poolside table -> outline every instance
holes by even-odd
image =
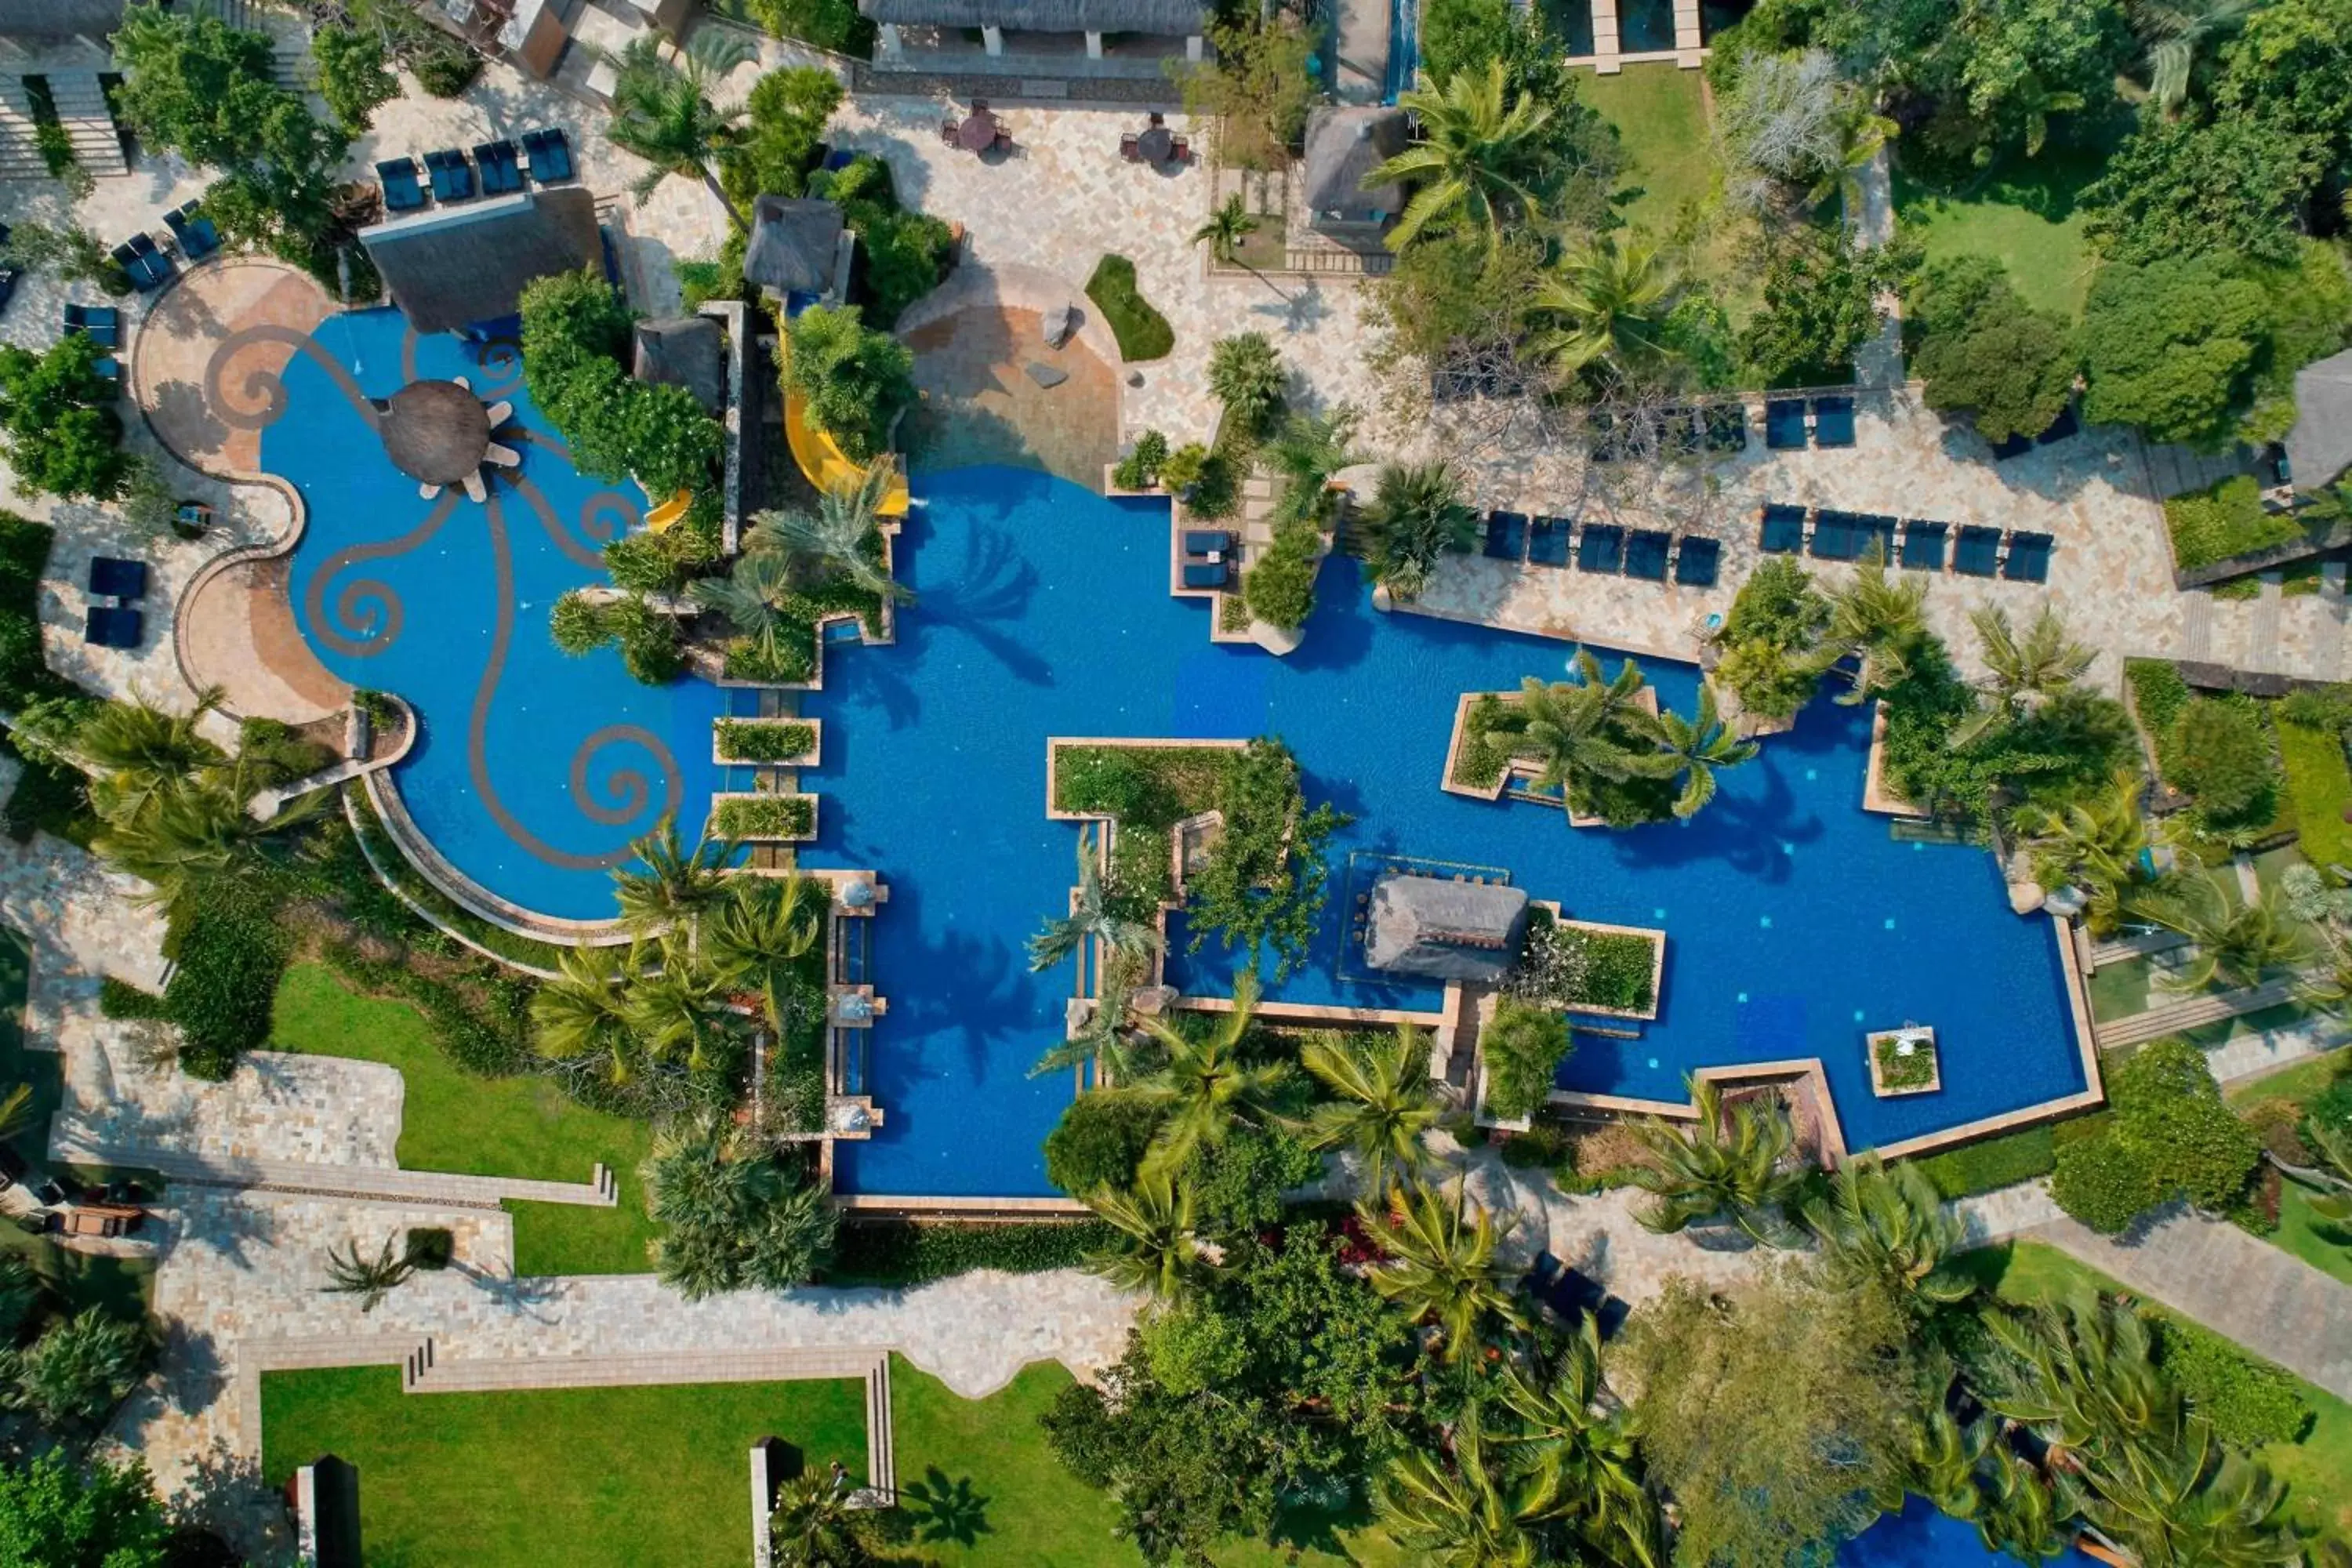
[[[1620,571],[1623,563],[1624,529],[1619,525],[1588,523],[1582,531],[1577,554],[1578,569],[1588,573],[1614,574]]]
[[[1624,556],[1624,572],[1628,576],[1645,581],[1664,582],[1667,575],[1671,542],[1670,534],[1658,531],[1635,531],[1627,536]]]
[[[1796,553],[1803,547],[1806,513],[1802,507],[1772,502],[1763,508],[1759,538],[1759,549],[1768,553]]]
[[[984,104],[976,101],[972,110],[956,128],[956,144],[963,151],[977,154],[990,150],[995,146],[1003,132],[997,118]]]
[[[1173,135],[1154,115],[1152,123],[1136,138],[1137,155],[1140,161],[1156,165],[1169,163],[1173,155]]]
[[[1944,567],[1948,527],[1944,522],[1914,521],[1905,523],[1899,558],[1902,568],[1913,570],[1939,571]]]
[[[1682,539],[1675,560],[1674,581],[1681,586],[1712,587],[1717,580],[1721,548],[1718,542],[1710,538],[1685,535]]]
[[[1969,525],[1959,531],[1954,554],[1953,568],[1958,574],[1980,577],[1991,577],[1996,574],[2001,530],[1978,525]]]

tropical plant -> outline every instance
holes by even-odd
[[[1783,1167],[1795,1145],[1795,1133],[1786,1109],[1776,1101],[1744,1098],[1725,1111],[1717,1082],[1694,1076],[1685,1079],[1696,1114],[1686,1127],[1654,1119],[1633,1124],[1633,1131],[1654,1162],[1630,1169],[1629,1179],[1659,1200],[1635,1215],[1645,1228],[1670,1235],[1696,1222],[1727,1218],[1753,1240],[1778,1246],[1789,1240],[1789,1227],[1780,1212],[1804,1183],[1802,1170]]]
[[[1983,705],[1954,729],[1954,744],[1963,745],[1995,726],[2039,711],[2072,688],[2096,660],[2096,651],[2067,638],[2063,620],[2045,604],[2021,640],[2013,631],[2005,610],[1998,606],[1982,606],[1970,613],[1990,678]]]
[[[1507,1487],[1488,1468],[1478,1406],[1472,1405],[1454,1434],[1453,1463],[1417,1447],[1400,1454],[1383,1473],[1375,1500],[1378,1518],[1390,1537],[1433,1568],[1530,1568],[1555,1560],[1539,1541],[1539,1523],[1523,1486]]]
[[[729,894],[710,913],[701,931],[701,955],[730,985],[757,989],[769,1028],[781,1034],[786,1026],[787,1002],[806,956],[821,939],[830,898],[815,880],[797,873],[782,877],[747,877],[730,879]]]
[[[1487,1113],[1507,1121],[1529,1117],[1544,1106],[1553,1087],[1556,1071],[1573,1048],[1573,1037],[1566,1020],[1555,1007],[1505,995],[1499,998],[1492,1020],[1479,1030],[1477,1047],[1485,1074],[1484,1089]]]
[[[1575,373],[1600,363],[1621,369],[1655,359],[1665,352],[1661,329],[1673,310],[1680,280],[1677,268],[1648,238],[1611,233],[1597,237],[1565,253],[1541,279],[1528,303],[1529,313],[1547,321],[1531,337],[1529,350],[1565,372]]]
[[[1617,782],[1638,775],[1663,776],[1667,761],[1637,743],[1638,732],[1628,729],[1648,720],[1634,700],[1645,682],[1639,665],[1630,658],[1622,661],[1616,675],[1604,680],[1601,663],[1589,648],[1580,648],[1573,663],[1575,681],[1546,683],[1533,677],[1524,679],[1518,713],[1525,753],[1539,763],[1537,787],[1560,790],[1564,805],[1575,788],[1592,780]]]
[[[1440,1335],[1444,1358],[1455,1361],[1476,1342],[1480,1324],[1491,1321],[1516,1327],[1525,1324],[1525,1314],[1513,1291],[1510,1273],[1496,1256],[1499,1236],[1492,1215],[1482,1208],[1470,1219],[1466,1187],[1456,1182],[1451,1196],[1415,1183],[1396,1192],[1384,1208],[1360,1200],[1357,1210],[1360,1221],[1386,1254],[1367,1277],[1375,1289],[1417,1321],[1433,1321]]]
[[[137,1383],[150,1346],[141,1322],[109,1316],[104,1309],[92,1306],[73,1316],[52,1322],[29,1347],[0,1349],[0,1405],[30,1413],[39,1424],[50,1428],[84,1427],[100,1422]]]
[[[873,1510],[854,1500],[852,1493],[813,1467],[780,1487],[769,1520],[773,1568],[861,1568],[882,1561],[877,1552],[882,1536]]]
[[[2038,874],[2048,887],[2074,883],[2086,893],[2086,921],[2096,935],[2115,931],[2127,905],[2162,888],[2168,875],[2159,875],[2147,857],[2150,840],[2141,805],[2144,781],[2131,769],[2120,769],[2104,792],[2055,808],[2031,802],[2021,803],[2012,815],[2011,827],[2033,844]]]
[[[1761,749],[1755,741],[1742,739],[1721,720],[1712,684],[1702,681],[1696,714],[1688,719],[1668,709],[1656,715],[1654,737],[1683,784],[1672,810],[1676,817],[1689,819],[1712,800],[1717,791],[1718,771],[1750,762]]]
[[[2076,1492],[2082,1515],[2094,1528],[2123,1548],[2141,1568],[2291,1568],[2305,1562],[2303,1542],[2281,1519],[2286,1489],[2258,1463],[2221,1445],[2203,1418],[2191,1418],[2175,1442],[2158,1444],[2126,1443],[2092,1461]]]
[[[1224,265],[1239,265],[1242,243],[1261,226],[1258,219],[1248,212],[1243,193],[1235,191],[1222,205],[1213,209],[1210,217],[1192,233],[1192,239],[1195,245],[1206,244],[1218,263]]]
[[[1989,1462],[1979,1473],[1982,1489],[1974,1521],[1980,1539],[1989,1551],[2006,1552],[2026,1563],[2036,1564],[2062,1555],[2071,1543],[2072,1531],[2061,1528],[2062,1514],[2054,1489],[2039,1469],[2005,1444],[1994,1444],[1989,1450]]]
[[[630,844],[634,859],[612,869],[614,895],[624,920],[634,931],[649,931],[686,923],[689,928],[727,896],[724,870],[729,847],[705,835],[689,852],[684,847],[673,813],[665,815],[653,831]]]
[[[1402,249],[1430,233],[1442,233],[1462,223],[1483,227],[1498,241],[1506,221],[1539,216],[1532,182],[1540,133],[1554,111],[1521,91],[1506,103],[1507,82],[1505,62],[1496,58],[1482,74],[1465,69],[1447,79],[1442,90],[1418,89],[1401,94],[1398,105],[1418,117],[1422,140],[1381,163],[1364,177],[1367,187],[1400,182],[1415,187],[1413,194],[1385,241],[1391,249]]]
[[[2148,95],[2167,117],[2176,115],[2186,101],[2198,59],[2235,31],[2266,0],[2135,0],[2130,8],[2132,25],[2142,44],[2142,63],[2147,74]]]
[[[1312,1109],[1303,1129],[1312,1148],[1346,1150],[1363,1163],[1366,1188],[1377,1194],[1414,1176],[1429,1161],[1423,1135],[1437,1124],[1443,1112],[1429,1082],[1427,1037],[1412,1025],[1400,1024],[1390,1034],[1367,1038],[1332,1031],[1309,1037],[1300,1051],[1303,1067],[1329,1090],[1331,1098]]]
[[[1194,1227],[1195,1194],[1190,1183],[1178,1184],[1168,1172],[1144,1169],[1128,1192],[1105,1187],[1085,1200],[1118,1234],[1110,1247],[1087,1258],[1087,1268],[1122,1289],[1143,1290],[1162,1300],[1177,1300],[1212,1269],[1202,1254]]]
[[[1978,1393],[1994,1414],[2026,1426],[2050,1451],[2052,1468],[2063,1471],[2125,1447],[2168,1444],[2181,1430],[2181,1399],[2158,1368],[2148,1325],[2136,1311],[2082,1287],[2020,1313],[1988,1313],[1983,1321],[2004,1356]]]
[[[879,548],[879,507],[895,476],[895,461],[886,454],[868,464],[858,480],[833,486],[821,493],[814,511],[768,511],[758,514],[749,542],[749,551],[812,561],[842,575],[861,590],[900,603],[912,602],[913,592],[898,583],[883,564]]]
[[[2217,879],[2209,876],[2178,878],[2166,889],[2145,892],[2129,904],[2130,910],[2186,936],[2193,946],[2189,957],[2160,981],[2167,989],[2184,994],[2202,991],[2217,983],[2248,989],[2293,972],[2313,958],[2312,943],[2286,913],[2274,889],[2263,889],[2256,898],[2234,903]]]
[[[670,175],[700,180],[739,230],[746,226],[745,216],[721,185],[716,172],[733,146],[744,110],[740,104],[713,105],[709,89],[757,54],[749,41],[725,28],[700,28],[675,63],[663,58],[664,38],[651,31],[638,37],[610,61],[616,72],[606,136],[614,144],[653,165],[629,187],[640,205]]]
[[[1219,340],[1212,347],[1208,363],[1208,382],[1211,392],[1223,405],[1236,435],[1252,439],[1263,432],[1284,404],[1287,377],[1274,345],[1261,333],[1248,332]]]
[[[286,829],[315,816],[323,807],[328,793],[317,791],[295,800],[267,819],[256,818],[247,808],[261,785],[250,763],[242,758],[205,770],[179,786],[153,797],[138,810],[105,817],[89,847],[118,869],[149,882],[153,889],[141,900],[160,906],[169,905],[192,884],[239,873],[268,858],[270,843]],[[94,805],[105,795],[102,786],[92,787]]]
[[[737,1289],[783,1289],[806,1281],[831,1255],[838,1217],[822,1190],[790,1174],[759,1144],[713,1111],[658,1128],[643,1170],[648,1215],[664,1231],[650,1247],[660,1278],[691,1300]]]
[[[697,605],[723,616],[737,637],[742,638],[747,651],[764,667],[774,668],[789,656],[788,643],[806,637],[806,623],[793,613],[794,591],[789,562],[779,553],[754,550],[738,556],[724,574],[698,578],[690,584],[688,592]],[[560,621],[555,629],[559,647],[564,646],[565,630]],[[599,626],[598,639],[608,634]]]
[[[741,1038],[748,1022],[728,1007],[729,982],[675,937],[662,944],[660,963],[646,973],[633,976],[625,990],[622,1015],[631,1033],[653,1059],[663,1060],[683,1053],[689,1070],[705,1067],[711,1046]]]
[[[1885,561],[1874,559],[1860,563],[1851,583],[1830,597],[1830,618],[1823,635],[1823,658],[1851,655],[1859,661],[1850,689],[1834,700],[1843,705],[1854,706],[1902,682],[1909,674],[1912,658],[1927,635],[1923,611],[1927,585],[1917,576],[1890,577]]]
[[[359,1296],[362,1312],[369,1312],[416,1272],[416,1265],[398,1246],[398,1237],[387,1237],[379,1253],[373,1258],[362,1255],[355,1239],[347,1242],[342,1252],[330,1247],[326,1263],[329,1283],[321,1288],[322,1292]]]
[[[1089,939],[1100,944],[1104,956],[1146,957],[1157,950],[1160,939],[1154,925],[1127,918],[1102,883],[1101,864],[1096,836],[1082,829],[1076,840],[1076,858],[1077,878],[1068,913],[1048,917],[1040,931],[1029,940],[1027,947],[1032,973],[1052,968],[1083,948]]]
[[[1496,1437],[1517,1472],[1531,1481],[1530,1510],[1537,1517],[1570,1519],[1601,1561],[1637,1568],[1660,1568],[1665,1560],[1658,1510],[1643,1486],[1631,1422],[1602,1383],[1598,1320],[1587,1313],[1552,1364],[1507,1363],[1499,1402],[1518,1420],[1517,1430]]]
[[[74,731],[68,748],[91,770],[102,775],[93,790],[93,805],[108,819],[137,815],[154,796],[175,788],[199,772],[226,761],[223,750],[200,733],[202,720],[220,706],[226,692],[217,684],[199,691],[195,705],[186,713],[175,713],[139,701],[106,702]]]
[[[1821,1242],[1823,1274],[1841,1287],[1873,1285],[1885,1288],[1915,1312],[1965,1300],[1976,1289],[1972,1279],[1949,1261],[1965,1245],[1964,1228],[1958,1217],[1946,1211],[1933,1184],[1916,1163],[1906,1163],[1888,1169],[1874,1153],[1846,1162],[1832,1177],[1828,1194],[1803,1207],[1803,1219]]]
[[[633,1076],[636,1042],[629,1014],[624,982],[643,966],[645,956],[640,947],[594,946],[583,942],[558,955],[558,973],[533,990],[530,1004],[536,1048],[541,1056],[562,1062],[604,1058],[604,1073],[609,1082],[625,1083]]]
[[[1381,468],[1370,502],[1349,512],[1346,547],[1364,562],[1367,574],[1395,600],[1406,603],[1421,596],[1439,559],[1449,551],[1467,551],[1475,537],[1475,512],[1462,500],[1457,475],[1446,463],[1404,465],[1390,463]]]
[[[1325,415],[1293,413],[1259,454],[1261,465],[1285,481],[1272,515],[1274,526],[1278,531],[1285,523],[1304,521],[1322,531],[1338,505],[1340,494],[1330,488],[1331,478],[1341,470],[1370,460],[1349,443],[1360,416],[1351,405],[1340,404]]]
[[[1190,1037],[1158,1017],[1144,1017],[1140,1026],[1165,1048],[1166,1059],[1155,1073],[1121,1091],[1167,1113],[1141,1163],[1145,1175],[1174,1173],[1201,1149],[1221,1146],[1237,1125],[1255,1125],[1264,1117],[1269,1098],[1285,1076],[1283,1065],[1244,1061],[1243,1047],[1251,1028],[1259,989],[1255,974],[1245,970],[1236,975],[1232,1005],[1200,1039]]]

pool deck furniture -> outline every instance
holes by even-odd
[[[431,151],[425,154],[424,163],[430,178],[435,200],[446,203],[470,199],[476,193],[473,171],[461,150],[452,148]]]
[[[1596,411],[1589,415],[1586,423],[1588,449],[1591,459],[1598,464],[1617,461],[1622,455],[1615,416],[1608,412]]]
[[[513,142],[502,140],[476,145],[473,149],[474,163],[479,174],[483,193],[487,195],[507,195],[521,190],[526,183],[520,157]]]
[[[1220,589],[1229,586],[1232,577],[1231,563],[1227,559],[1188,561],[1183,563],[1181,582],[1186,589],[1196,591]]]
[[[1587,524],[1582,530],[1577,551],[1577,566],[1581,572],[1614,574],[1622,569],[1624,558],[1624,528],[1614,524]]]
[[[101,347],[111,349],[120,347],[120,313],[117,308],[110,306],[88,306],[68,302],[63,310],[63,327],[67,333],[80,333],[89,337]]]
[[[1843,395],[1825,395],[1813,398],[1811,404],[1814,445],[1823,448],[1853,447],[1855,443],[1855,405],[1853,397]]]
[[[1759,547],[1766,553],[1796,553],[1803,548],[1806,525],[1805,508],[1780,503],[1768,503],[1763,509],[1760,523]]]
[[[1700,450],[1701,441],[1697,409],[1686,406],[1676,406],[1663,410],[1660,415],[1659,451],[1668,458],[1694,456]]]
[[[1489,558],[1511,561],[1522,560],[1526,555],[1528,521],[1524,513],[1497,510],[1488,515],[1485,529],[1483,553]]]
[[[94,556],[91,560],[87,580],[88,592],[94,596],[121,600],[137,600],[144,597],[149,574],[147,564],[142,561],[106,556]]]
[[[2010,547],[2002,567],[2002,575],[2007,580],[2029,583],[2043,583],[2047,581],[2053,540],[2051,534],[2033,532],[2013,532],[2010,537]]]
[[[1721,550],[1720,543],[1714,539],[1685,535],[1681,541],[1675,559],[1674,580],[1678,585],[1696,587],[1713,587],[1717,580]]]
[[[86,610],[84,641],[94,646],[125,650],[137,648],[143,641],[143,615],[139,609],[91,605]]]
[[[1011,146],[1013,141],[984,100],[973,100],[971,111],[959,122],[952,122],[952,143],[961,151],[976,154]]]
[[[565,182],[574,178],[575,168],[566,135],[561,129],[551,128],[525,132],[520,138],[521,148],[528,163],[530,178],[535,183],[543,184]]]
[[[1663,582],[1667,578],[1672,542],[1671,535],[1664,531],[1633,531],[1627,537],[1624,554],[1624,572],[1627,576],[1643,581]]]
[[[1939,572],[1945,568],[1948,529],[1945,522],[1912,520],[1904,524],[1898,562],[1904,569]]]
[[[1612,1338],[1631,1314],[1631,1305],[1609,1293],[1597,1282],[1547,1252],[1539,1252],[1524,1283],[1531,1296],[1571,1329],[1589,1312],[1602,1340]]]
[[[1562,567],[1568,565],[1571,542],[1572,524],[1567,520],[1538,514],[1531,520],[1528,540],[1527,558],[1529,563]]]
[[[1827,509],[1816,511],[1814,527],[1809,552],[1816,559],[1832,562],[1843,562],[1856,560],[1862,552],[1861,520],[1856,514]]]
[[[1186,531],[1183,536],[1183,546],[1186,555],[1198,559],[1217,560],[1230,553],[1234,545],[1234,535],[1229,531],[1211,530]]]
[[[1856,559],[1866,560],[1874,558],[1882,564],[1892,563],[1896,554],[1895,543],[1898,523],[1896,518],[1881,514],[1864,514],[1856,520],[1858,551]]]
[[[1995,575],[1998,568],[2001,530],[1970,524],[1960,529],[1954,552],[1953,570],[1964,575],[1990,578]]]
[[[1801,399],[1785,398],[1768,398],[1765,405],[1766,446],[1769,450],[1800,450],[1807,445],[1807,424],[1805,405]]]
[[[163,221],[177,241],[183,257],[192,264],[208,257],[217,250],[221,243],[216,229],[209,218],[202,215],[199,203],[192,201],[164,213]]]
[[[416,165],[411,158],[403,157],[377,162],[375,167],[386,212],[394,214],[418,210],[429,205],[429,198],[419,180]]]
[[[151,236],[142,233],[112,249],[110,256],[129,275],[135,289],[143,293],[153,289],[170,278],[175,269],[169,258],[163,255]]]
[[[1146,129],[1134,138],[1135,154],[1138,160],[1156,166],[1178,160],[1177,140],[1165,125],[1163,117],[1157,111],[1150,115]]]

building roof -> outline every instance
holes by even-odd
[[[1497,980],[1515,963],[1527,930],[1527,893],[1516,888],[1401,874],[1382,879],[1373,892],[1365,944],[1367,963],[1380,970],[1450,980]]]
[[[831,289],[835,277],[836,251],[844,220],[838,205],[819,199],[760,195],[754,203],[751,231],[745,247],[742,268],[744,280],[780,297],[793,292],[821,295]]]
[[[877,24],[966,28],[993,26],[1010,30],[1068,33],[1126,32],[1180,37],[1203,35],[1213,9],[1196,0],[860,0],[860,12]]]
[[[1397,214],[1405,203],[1402,185],[1392,180],[1366,190],[1363,181],[1381,164],[1404,149],[1409,140],[1406,117],[1401,109],[1369,107],[1320,107],[1310,114],[1306,132],[1304,159],[1307,206],[1316,220],[1370,223]]]
[[[2332,482],[2352,466],[2352,350],[2305,365],[2294,377],[2296,420],[2284,443],[2291,477],[2296,489],[2312,492]]]
[[[642,382],[681,385],[688,390],[709,413],[719,413],[724,389],[722,364],[725,345],[719,321],[705,316],[636,322],[633,331],[633,374]]]
[[[126,0],[9,0],[0,6],[0,36],[37,38],[63,38],[79,36],[99,38],[116,30],[121,25]]]
[[[470,390],[450,380],[422,380],[404,385],[389,399],[378,421],[379,434],[390,460],[404,474],[426,483],[446,485],[459,483],[482,465],[489,444],[490,427],[484,404]]]
[[[516,313],[523,288],[541,277],[603,266],[603,254],[592,193],[575,185],[534,189],[514,195],[429,210],[371,226],[359,234],[394,301],[420,334],[446,331]]]

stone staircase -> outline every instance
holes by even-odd
[[[2284,978],[2257,987],[2189,997],[2095,1026],[2098,1046],[2105,1050],[2135,1044],[2274,1006],[2293,999],[2298,991],[2295,981]]]
[[[115,123],[95,71],[57,71],[44,74],[52,100],[71,144],[76,163],[94,178],[124,175],[130,174]],[[47,168],[39,153],[30,90],[23,75],[0,75],[0,179],[47,178]]]
[[[0,182],[11,183],[48,178],[46,165],[37,149],[36,123],[31,116],[28,99],[21,77],[0,75]]]
[[[50,1156],[60,1161],[152,1170],[171,1181],[195,1184],[340,1197],[362,1201],[495,1209],[506,1201],[529,1201],[587,1206],[614,1206],[618,1185],[611,1170],[597,1163],[587,1184],[402,1170],[393,1167],[213,1155],[100,1141],[60,1125],[52,1134]]]

